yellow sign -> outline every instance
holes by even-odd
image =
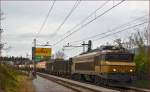
[[[51,56],[52,52],[52,49],[50,48],[36,48],[35,51],[35,56]]]

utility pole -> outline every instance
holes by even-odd
[[[33,54],[34,52],[33,56],[34,54],[33,58],[33,62],[34,66],[33,71],[36,72],[36,59],[35,61],[36,57],[35,55],[36,51],[35,52],[36,48],[36,39],[33,40],[34,46],[34,50]]]
[[[84,40],[82,45],[83,47],[83,54],[85,51],[85,41]]]
[[[87,52],[88,50],[88,52],[91,51],[92,41],[90,39],[86,45],[84,40],[82,45],[83,47],[83,52],[85,52],[85,46],[88,46]]]

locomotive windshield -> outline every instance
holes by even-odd
[[[119,61],[117,60],[124,61],[128,61],[130,57],[130,55],[128,54],[107,54],[103,57],[105,57],[105,60],[112,61]]]

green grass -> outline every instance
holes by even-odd
[[[17,88],[19,85],[18,86],[19,83],[18,82],[19,72],[18,72],[14,69],[9,66],[8,66],[1,64],[0,65],[0,89],[1,89],[5,92],[17,92]]]
[[[134,82],[133,81],[133,86],[140,88],[147,88],[148,90],[149,86],[149,82],[150,84],[149,80],[138,80]]]

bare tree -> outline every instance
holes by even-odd
[[[143,34],[146,42],[146,45],[148,45],[148,38],[149,34],[148,29],[150,27],[146,26],[148,27],[145,27],[144,32]]]
[[[2,26],[0,24],[0,58],[1,56],[2,49],[4,45],[3,43],[2,45],[1,36],[1,35],[3,31],[2,30]],[[3,19],[4,13],[2,12],[0,12],[0,22],[4,19],[4,17]]]
[[[58,59],[64,59],[65,57],[65,55],[63,51],[58,51],[57,53],[56,51],[55,58]]]
[[[115,44],[116,42],[116,44],[120,49],[124,47],[123,44],[124,44],[121,39],[122,38],[117,38],[119,39],[115,39],[114,42]]]
[[[128,43],[128,47],[129,49],[133,49],[136,44],[134,40],[134,39],[133,35],[135,34],[131,34],[128,38],[128,42],[126,43]]]
[[[4,20],[5,19],[4,14],[1,9],[0,12],[1,10],[0,15],[0,20]]]
[[[129,41],[133,48],[136,48],[136,54],[134,59],[135,63],[136,61],[137,73],[139,77],[140,79],[140,77],[143,78],[146,76],[147,76],[148,66],[149,65],[148,62],[148,58],[147,54],[148,55],[147,47],[148,43],[147,45],[148,37],[148,33],[147,28],[143,28],[145,29],[141,31],[138,29],[136,29],[136,33],[135,33],[130,36],[129,37]]]

